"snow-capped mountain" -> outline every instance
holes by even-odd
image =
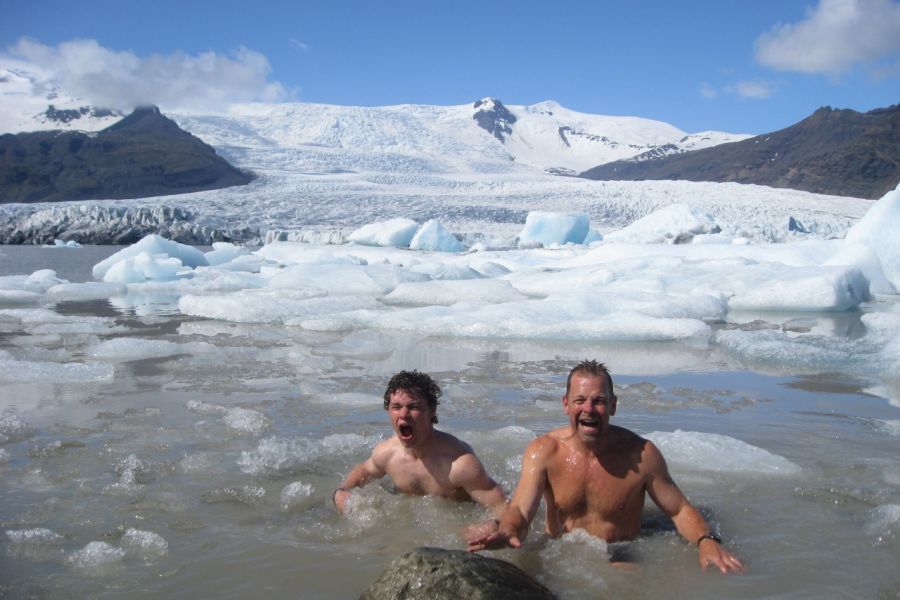
[[[473,103],[475,121],[500,141],[515,160],[554,173],[573,174],[604,163],[641,156],[662,156],[744,139],[750,136],[717,132],[704,132],[690,135],[667,123],[644,118],[592,115],[572,111],[550,100],[529,106],[507,106],[491,97]]]
[[[184,128],[213,146],[251,146],[314,147],[364,153],[386,152],[445,159],[448,170],[465,163],[509,161],[551,173],[575,174],[604,163],[644,155],[666,155],[742,139],[745,135],[711,132],[690,135],[669,124],[645,118],[593,115],[572,111],[550,100],[529,106],[507,105],[492,97],[459,106],[404,105],[381,107],[354,107],[304,103],[284,104],[248,104],[232,106],[225,114],[167,113]],[[0,74],[0,133],[57,129],[93,132],[103,129],[124,116],[121,112],[90,106],[60,90],[38,84],[39,78],[24,71],[1,69]]]
[[[465,239],[511,239],[520,231],[530,210],[583,212],[589,216],[593,227],[604,233],[626,225],[662,207],[681,202],[714,215],[722,231],[752,239],[782,240],[791,235],[790,218],[802,222],[806,230],[824,237],[839,235],[862,215],[869,204],[858,200],[747,185],[680,182],[600,182],[552,174],[576,172],[605,161],[652,151],[668,152],[728,141],[728,134],[688,134],[666,123],[646,119],[579,114],[547,101],[533,106],[504,105],[497,100],[487,99],[459,106],[402,105],[381,107],[355,107],[304,103],[236,104],[219,113],[163,113],[208,144],[234,166],[258,175],[250,185],[172,196],[22,205],[0,204],[0,241],[7,243],[42,243],[54,237],[92,243],[110,243],[110,223],[142,224],[146,231],[173,231],[173,214],[184,216],[176,229],[189,230],[194,240],[260,241],[280,232],[300,236],[346,232],[371,222],[398,217],[439,220],[446,228]],[[60,94],[18,101],[34,91],[25,76],[7,76],[0,84],[0,123],[3,131],[22,130],[73,129],[96,131],[107,125],[90,110],[82,113],[83,102]],[[74,110],[79,116],[66,122],[46,120],[46,111],[51,102],[57,110]]]

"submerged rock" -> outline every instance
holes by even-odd
[[[462,551],[425,547],[420,547],[398,557],[385,569],[377,580],[361,595],[360,600],[457,600],[461,598],[468,600],[505,600],[511,598],[519,600],[555,600],[554,594],[519,568],[508,562]]]

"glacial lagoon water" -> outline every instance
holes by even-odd
[[[72,301],[44,307],[48,312],[0,316],[0,350],[7,364],[0,393],[0,598],[355,598],[396,555],[420,544],[462,549],[459,528],[484,516],[477,506],[392,495],[385,486],[371,485],[356,497],[350,517],[337,517],[329,500],[341,477],[390,431],[380,398],[390,373],[414,367],[434,374],[446,392],[439,409],[440,427],[468,440],[507,491],[515,486],[521,452],[532,437],[564,422],[559,402],[567,368],[585,356],[609,362],[620,394],[616,422],[654,439],[666,455],[675,480],[751,569],[741,576],[700,571],[695,553],[650,504],[642,537],[621,548],[636,559],[633,571],[611,566],[607,544],[575,533],[553,541],[534,528],[523,550],[491,553],[520,565],[564,598],[897,598],[900,592],[900,408],[867,391],[873,383],[831,372],[777,373],[736,368],[708,349],[679,343],[605,344],[449,339],[365,331],[326,333],[281,326],[247,325],[181,315],[164,297],[140,302]],[[118,248],[51,249],[3,247],[0,275],[27,274],[44,267],[71,281],[89,281],[91,266]],[[858,315],[834,316],[852,337]],[[71,365],[88,362],[97,368],[79,370]]]

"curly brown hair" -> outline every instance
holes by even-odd
[[[428,374],[414,370],[410,371],[402,371],[392,376],[383,397],[383,406],[386,411],[389,406],[391,395],[398,391],[404,391],[421,399],[426,400],[433,413],[432,420],[433,424],[438,422],[436,411],[442,391],[438,385]]]

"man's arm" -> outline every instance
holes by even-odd
[[[480,461],[474,453],[469,452],[456,459],[451,467],[450,480],[453,485],[463,488],[471,498],[483,506],[492,510],[495,516],[499,518],[506,507],[506,496],[501,487],[487,473]]]
[[[378,479],[384,476],[385,472],[383,458],[379,445],[367,460],[355,466],[337,489],[333,492],[333,501],[338,511],[342,514],[346,514],[346,504],[349,498],[351,489],[364,486],[373,479]]]
[[[556,443],[545,435],[529,444],[523,456],[522,469],[519,482],[510,502],[499,521],[498,526],[495,532],[468,540],[468,550],[472,552],[484,549],[494,549],[509,546],[515,548],[520,547],[539,506],[546,482],[547,458],[550,452],[548,446]]]
[[[680,534],[690,543],[698,545],[700,566],[704,569],[711,565],[716,566],[722,573],[744,571],[744,564],[712,537],[707,537],[711,530],[704,518],[690,503],[671,478],[661,452],[648,440],[642,453],[642,462],[648,467],[647,492],[660,509],[671,518]]]

